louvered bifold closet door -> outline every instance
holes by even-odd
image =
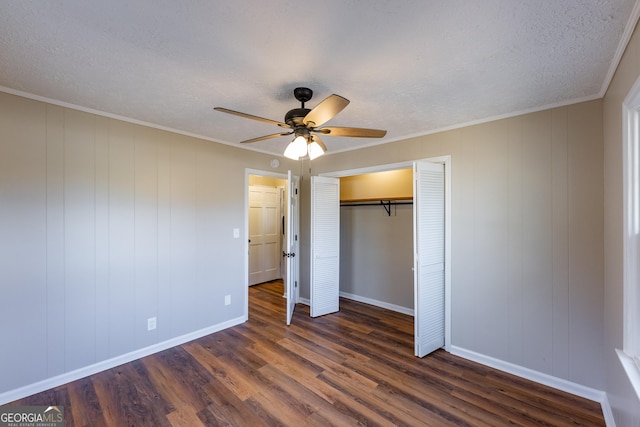
[[[415,292],[415,352],[417,356],[422,357],[444,346],[445,322],[444,316],[445,280],[444,249],[445,239],[445,190],[444,165],[426,162],[417,162],[414,166],[414,206]]]
[[[339,259],[340,237],[339,233],[340,223],[340,213],[339,200],[340,194],[339,179],[335,178],[311,176],[311,259],[310,314],[312,318],[339,311]]]

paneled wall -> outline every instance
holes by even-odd
[[[269,169],[269,156],[0,93],[0,335],[4,343],[0,357],[0,394],[212,326],[243,318],[245,306],[244,223],[245,168]],[[157,317],[157,330],[147,331],[147,318]],[[240,239],[233,239],[233,227],[242,230]],[[224,295],[231,295],[232,305],[224,306]]]
[[[501,120],[356,151],[324,156],[311,162],[312,175],[446,155],[451,155],[452,190],[452,345],[601,390],[604,386],[603,359],[603,151],[602,100],[597,100]]]

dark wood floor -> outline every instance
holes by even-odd
[[[231,425],[246,426],[279,425],[296,426],[367,425],[496,426],[501,425],[604,426],[600,404],[583,399],[476,364],[440,351],[421,359],[413,356],[413,317],[343,299],[338,313],[311,320],[307,306],[298,305],[292,325],[286,328],[281,281],[250,288],[250,318],[248,322],[66,385],[14,402],[21,405],[64,405],[67,426],[166,426]]]

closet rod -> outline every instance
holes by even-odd
[[[413,204],[413,201],[402,201],[380,200],[379,203],[371,202],[355,202],[357,203],[346,202],[340,203],[340,206],[382,206],[390,217],[391,215],[391,206],[400,205],[408,205]]]

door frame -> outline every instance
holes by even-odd
[[[247,168],[245,168],[244,199],[244,236],[245,236],[243,244],[244,251],[244,273],[244,295],[245,301],[243,318],[246,322],[249,317],[249,245],[248,241],[249,227],[249,181],[250,175],[269,177],[287,180],[288,175],[285,173],[281,173],[270,171]]]
[[[445,350],[450,352],[451,346],[451,155],[444,155],[442,156],[430,157],[389,164],[385,164],[361,168],[317,174],[321,176],[334,177],[338,178],[342,177],[403,169],[413,169],[414,162],[428,162],[444,164],[445,168],[445,256],[445,302],[444,306],[445,322]]]

